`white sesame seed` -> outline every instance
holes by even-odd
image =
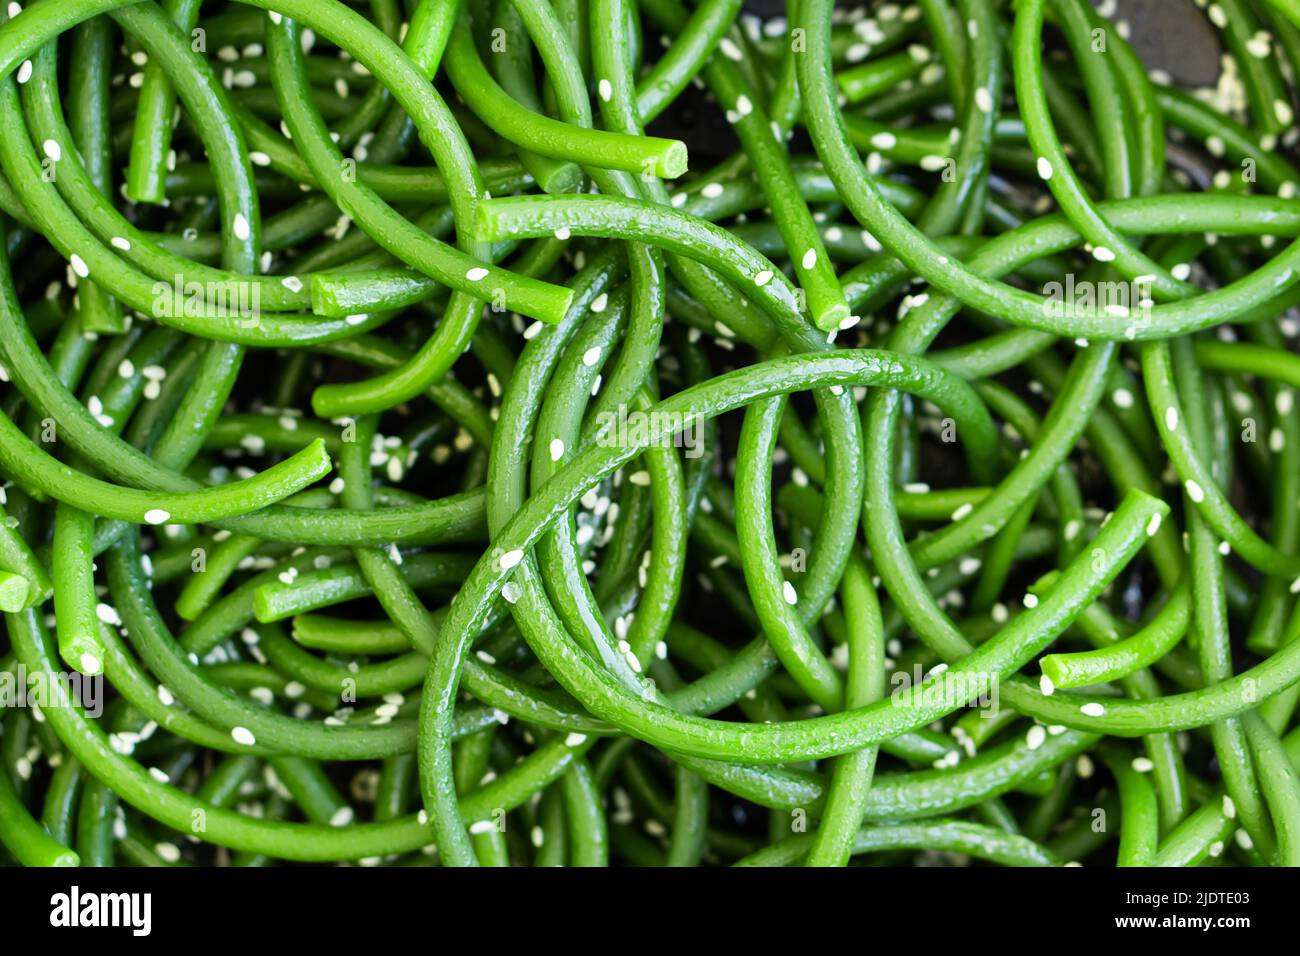
[[[62,159],[61,148],[58,142],[52,139],[46,139],[42,145],[43,152],[51,160],[57,162]]]
[[[783,583],[783,596],[787,604],[792,606],[797,604],[798,597],[797,592],[794,586],[791,582],[787,581]]]
[[[584,352],[582,359],[584,365],[588,367],[593,367],[599,362],[602,352],[600,346],[593,346]]]
[[[1165,411],[1165,421],[1166,427],[1169,431],[1173,431],[1177,430],[1179,423],[1179,413],[1177,408],[1173,406],[1168,406]]]
[[[470,281],[479,281],[487,277],[489,273],[488,269],[484,267],[473,267],[466,272],[466,279]]]
[[[558,461],[564,456],[565,450],[565,444],[561,438],[554,438],[550,444],[550,455],[552,461]]]
[[[23,61],[17,71],[16,78],[19,85],[26,84],[30,79],[33,73],[33,62],[29,59]]]
[[[160,525],[168,521],[171,518],[170,513],[162,509],[150,509],[144,514],[144,518],[147,523],[153,525]]]
[[[1154,767],[1153,761],[1146,757],[1140,756],[1134,758],[1131,762],[1132,769],[1139,773],[1149,773]]]
[[[174,844],[170,842],[159,842],[154,845],[154,849],[156,854],[167,863],[177,863],[181,858],[181,853],[178,847]]]
[[[522,550],[517,549],[513,549],[502,554],[499,560],[500,567],[505,571],[516,566],[522,561],[524,555]]]
[[[1205,493],[1201,486],[1194,480],[1188,479],[1185,483],[1186,492],[1191,500],[1195,503],[1199,503],[1205,500]]]
[[[1045,674],[1040,674],[1040,690],[1045,696],[1049,696],[1053,694],[1055,690],[1054,682]]]
[[[887,151],[893,148],[897,142],[897,137],[891,132],[883,131],[875,134],[871,137],[870,142],[874,148]]]
[[[255,745],[255,738],[252,732],[243,726],[238,726],[231,729],[230,734],[232,738],[235,742],[245,746],[251,746]]]
[[[70,264],[74,273],[81,278],[87,278],[89,275],[89,268],[85,262],[79,255],[74,253],[70,257]]]
[[[1080,712],[1086,716],[1093,717],[1102,717],[1105,713],[1105,708],[1101,703],[1095,702],[1089,702],[1080,707]]]
[[[1046,732],[1045,728],[1039,725],[1033,725],[1029,729],[1026,735],[1026,744],[1029,750],[1036,750],[1046,741]]]
[[[349,825],[356,816],[351,806],[341,806],[330,816],[329,825],[335,827],[340,827]]]
[[[809,248],[804,254],[802,260],[802,267],[806,270],[812,269],[816,265],[817,259],[817,254],[816,250]]]
[[[250,236],[250,226],[246,217],[241,213],[235,215],[232,225],[232,231],[237,240],[246,241]]]
[[[565,746],[571,748],[581,746],[587,739],[587,735],[576,732],[570,732],[565,739]]]
[[[1026,608],[1032,609],[1038,606],[1039,600],[1037,596],[1031,593],[1026,593],[1023,599],[1023,603]]]
[[[1158,531],[1161,525],[1162,520],[1162,516],[1159,512],[1155,512],[1149,519],[1146,526],[1146,532],[1148,536],[1154,536]]]
[[[1050,180],[1053,174],[1053,168],[1051,162],[1045,157],[1041,156],[1037,158],[1036,165],[1037,172],[1040,178],[1045,181]]]
[[[772,279],[774,274],[771,270],[762,270],[754,276],[754,282],[757,287],[762,287],[769,283]]]

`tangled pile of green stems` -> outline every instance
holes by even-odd
[[[9,860],[29,865],[196,865],[331,861],[379,865],[814,865],[990,862],[1003,865],[1300,864],[1300,422],[1294,410],[1300,221],[1291,82],[1300,76],[1300,3],[1218,0],[1206,9],[1244,105],[1151,78],[1115,24],[1081,0],[934,0],[834,11],[832,0],[789,0],[786,18],[757,25],[734,0],[368,0],[39,0],[7,4],[0,30],[0,365],[2,669],[12,677],[103,676],[106,707],[93,717],[68,696],[0,716],[0,839]],[[703,137],[740,148],[709,170],[658,129],[692,97]],[[1127,305],[1045,301],[1044,287],[1068,276],[1082,284],[1127,283],[1142,291]],[[156,283],[200,290],[179,309],[158,306]],[[223,287],[255,294],[253,316],[216,295]]]

